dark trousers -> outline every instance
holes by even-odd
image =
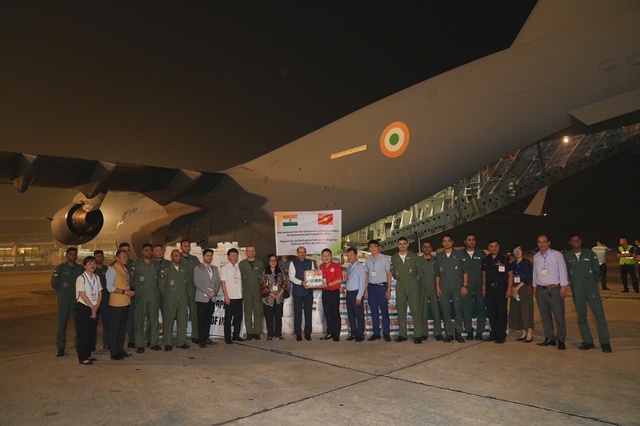
[[[340,335],[341,327],[341,319],[339,310],[340,306],[340,292],[339,288],[334,290],[322,290],[322,303],[327,327],[326,334],[336,337]]]
[[[560,296],[560,287],[556,287],[549,289],[537,285],[536,290],[536,298],[545,331],[545,338],[551,340],[556,340],[564,342],[566,338],[565,305],[564,301]],[[557,333],[554,333],[554,327],[553,318],[554,316],[557,324]]]
[[[77,338],[77,350],[79,362],[83,362],[91,357],[91,350],[95,343],[97,324],[97,318],[91,318],[91,308],[79,302],[76,305],[75,325]]]
[[[488,316],[491,328],[491,335],[495,336],[496,340],[503,341],[506,339],[507,315],[507,300],[505,296],[508,287],[506,283],[494,285],[487,283],[486,290],[486,297],[485,302]]]
[[[606,263],[602,263],[604,264],[600,264],[599,269],[600,269],[601,287],[603,289],[607,288],[607,267]]]
[[[633,287],[636,292],[639,290],[639,286],[637,277],[635,271],[635,265],[620,265],[620,272],[623,286],[625,291],[629,290],[628,284],[627,273],[631,278]]]
[[[224,331],[225,339],[231,339],[232,337],[239,337],[241,330],[243,311],[243,301],[240,297],[240,299],[230,299],[230,303],[224,305],[225,309]],[[232,324],[233,326],[233,335],[232,333]]]
[[[355,291],[347,291],[346,300],[348,318],[350,325],[350,336],[358,338],[363,338],[365,329],[364,314],[364,303],[356,304],[356,298],[358,291],[354,290]]]
[[[265,317],[267,329],[267,337],[282,337],[282,325],[283,307],[284,303],[276,304],[275,302],[274,305],[270,306],[263,304],[264,317]]]
[[[294,302],[294,332],[297,336],[301,336],[302,332],[302,315],[303,309],[305,319],[304,334],[309,336],[312,332],[312,316],[313,294],[311,291],[310,293],[304,296],[293,296]]]
[[[380,337],[380,312],[382,313],[383,333],[386,335],[390,334],[390,321],[388,305],[388,300],[386,297],[387,285],[373,285],[369,284],[367,288],[369,306],[371,311],[371,316],[373,331],[373,335]]]
[[[215,298],[206,302],[197,302],[198,327],[200,343],[206,343],[206,339],[208,339],[210,334],[210,329],[215,308]]]
[[[124,343],[128,319],[129,313],[129,306],[121,307],[117,307],[109,306],[110,326],[110,352],[111,356],[114,356],[124,352]]]

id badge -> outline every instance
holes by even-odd
[[[504,272],[506,271],[506,267],[503,265],[499,265],[498,270],[498,272]]]
[[[377,275],[377,271],[371,271],[370,276],[372,277],[376,277]]]
[[[520,283],[521,281],[520,277],[519,276],[515,276],[514,279],[514,283]]]
[[[276,293],[280,290],[279,289],[277,285],[273,285],[275,286],[272,286],[272,290],[270,290],[274,293]]]
[[[546,276],[548,272],[547,268],[544,268],[541,270],[541,274],[542,276]]]

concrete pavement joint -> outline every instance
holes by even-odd
[[[272,411],[281,408],[285,407],[312,399],[321,396],[329,394],[333,392],[342,390],[350,387],[356,385],[375,379],[378,376],[374,376],[358,381],[336,388],[332,389],[313,395],[311,395],[301,399],[281,404],[268,408],[266,408],[260,411],[243,416],[238,417],[233,419],[218,423],[214,423],[214,425],[222,425],[229,424],[236,421],[241,420]]]
[[[441,390],[457,393],[480,398],[503,402],[515,405],[528,407],[575,417],[599,422],[604,424],[620,426],[620,424],[606,420],[563,411],[557,409],[521,402],[509,400],[488,395],[482,395],[473,393],[458,389],[449,388],[441,386],[419,382],[403,378],[395,377],[385,377],[387,378],[404,382]]]

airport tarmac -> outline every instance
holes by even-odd
[[[221,342],[215,347],[157,352],[148,351],[123,361],[110,361],[108,351],[99,348],[94,366],[80,366],[73,348],[74,324],[69,322],[66,357],[55,358],[56,298],[49,285],[50,272],[0,273],[0,369],[2,373],[0,425],[46,424],[50,425],[127,423],[132,424],[344,424],[363,425],[562,424],[640,424],[640,294],[623,292],[616,265],[609,265],[610,291],[601,292],[612,340],[613,354],[601,353],[592,316],[591,329],[596,339],[597,350],[579,351],[580,338],[573,302],[567,300],[568,350],[522,344],[510,336],[504,346],[488,342],[442,343],[431,338],[423,344],[374,342],[320,341],[315,334],[312,342],[296,342],[290,335],[283,341],[257,341],[228,345]],[[536,311],[535,342],[543,340],[542,326]]]

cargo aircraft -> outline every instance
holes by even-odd
[[[79,195],[56,213],[51,222],[53,234],[59,242],[72,245],[88,242],[99,234],[104,220],[100,207],[108,191],[134,191],[146,196],[123,213],[116,232],[118,242],[130,241],[135,249],[143,242],[168,243],[187,238],[207,246],[223,240],[255,245],[263,253],[274,249],[274,211],[342,210],[343,234],[352,232],[438,191],[510,152],[552,135],[584,131],[617,120],[637,123],[640,106],[640,3],[636,1],[577,1],[539,0],[511,47],[428,79],[352,113],[301,138],[246,163],[215,172],[161,167],[145,164],[123,163],[107,158],[77,158],[77,153],[65,157],[46,155],[35,151],[25,142],[21,151],[0,151],[0,182],[13,184],[21,193],[33,186],[78,189]]]

